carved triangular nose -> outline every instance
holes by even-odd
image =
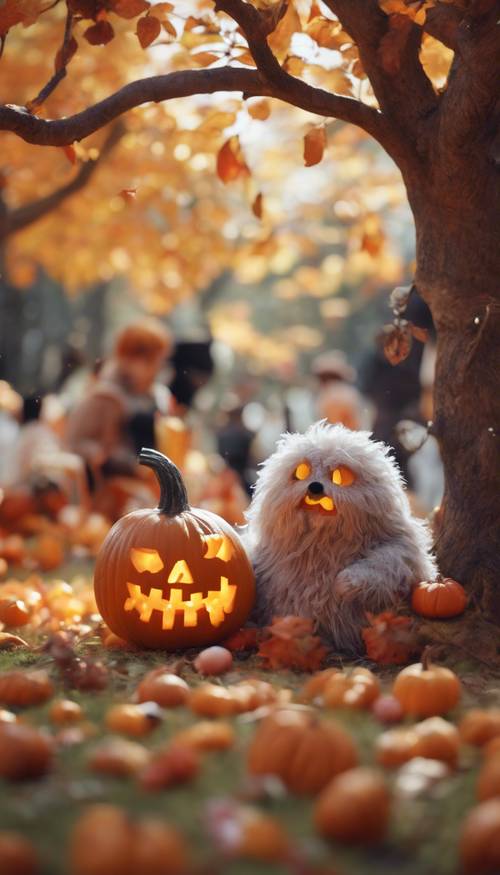
[[[324,494],[324,487],[322,483],[317,481],[314,481],[309,484],[308,489],[308,493],[312,496],[320,496]]]

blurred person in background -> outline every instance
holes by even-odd
[[[315,399],[315,418],[326,419],[333,424],[341,424],[350,429],[357,430],[367,426],[366,407],[362,396],[354,384],[356,379],[356,371],[349,364],[343,352],[339,350],[332,350],[320,354],[312,362],[311,371],[320,386]]]
[[[43,400],[40,395],[24,397],[20,417],[21,423],[17,439],[10,455],[6,482],[10,487],[29,483],[32,477],[38,469],[40,459],[49,454],[58,452],[61,446],[55,432],[42,416],[43,406]]]
[[[154,420],[157,412],[167,413],[171,395],[157,380],[173,345],[171,332],[156,320],[144,320],[123,328],[116,337],[111,357],[102,366],[96,379],[90,384],[84,397],[73,409],[69,415],[66,434],[66,445],[69,450],[81,456],[86,464],[91,490],[102,480],[116,476],[142,476],[137,461],[137,454],[142,446],[155,446]]]
[[[5,484],[9,477],[11,462],[11,458],[15,447],[19,432],[19,417],[22,406],[22,398],[7,382],[2,380],[0,383],[0,486]]]
[[[252,453],[252,445],[255,435],[245,424],[243,420],[243,414],[244,408],[236,396],[235,396],[224,400],[221,406],[222,414],[222,422],[217,431],[217,451],[231,469],[237,473],[240,483],[246,492],[250,495],[252,479],[251,473]]]

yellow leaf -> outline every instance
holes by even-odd
[[[284,61],[289,51],[290,44],[293,34],[297,32],[301,32],[302,27],[299,16],[292,2],[290,2],[285,14],[278,24],[276,28],[268,38],[268,43],[275,56],[280,62]]]
[[[324,126],[313,128],[304,136],[304,164],[308,167],[318,164],[322,159],[326,143],[326,136],[325,129]]]

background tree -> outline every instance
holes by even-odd
[[[252,97],[275,98],[326,118],[350,122],[380,143],[400,169],[416,224],[417,258],[415,285],[432,310],[439,338],[433,431],[439,441],[446,473],[446,489],[437,549],[442,570],[463,580],[488,612],[500,621],[497,562],[500,512],[500,461],[499,457],[500,399],[498,391],[500,298],[498,287],[500,256],[498,216],[499,96],[500,1],[494,0],[334,0],[273,3],[217,0],[215,9],[207,2],[150,4],[144,0],[69,0],[66,18],[51,12],[39,18],[46,5],[40,0],[7,1],[0,10],[0,33],[19,22],[62,34],[55,76],[29,106],[1,106],[0,128],[38,146],[68,146],[91,135],[122,114],[143,104],[217,92],[235,92],[247,100]],[[167,73],[145,77],[116,88],[101,98],[63,118],[51,105],[51,120],[42,116],[47,92],[54,95],[79,58],[74,33],[82,33],[90,44],[106,44],[115,39],[115,30],[137,37],[142,47],[166,42],[160,58]],[[217,169],[224,182],[249,176],[236,133],[220,148]],[[409,346],[411,328],[400,319],[404,303],[400,294],[396,324],[388,346],[395,361]],[[321,160],[325,137],[322,126],[310,131],[304,145],[306,164]],[[442,82],[442,60],[450,62],[446,78]]]

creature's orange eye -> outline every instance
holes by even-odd
[[[331,478],[334,485],[341,486],[349,486],[354,483],[356,479],[356,475],[351,469],[346,466],[340,465],[332,471]]]
[[[164,564],[157,550],[155,549],[144,548],[140,549],[136,548],[132,548],[130,552],[130,557],[133,565],[138,572],[143,572],[147,571],[152,573],[156,573],[160,571],[164,568]]]
[[[306,479],[310,476],[311,472],[311,466],[306,462],[302,462],[296,467],[294,474],[294,478],[298,480],[302,481]]]

